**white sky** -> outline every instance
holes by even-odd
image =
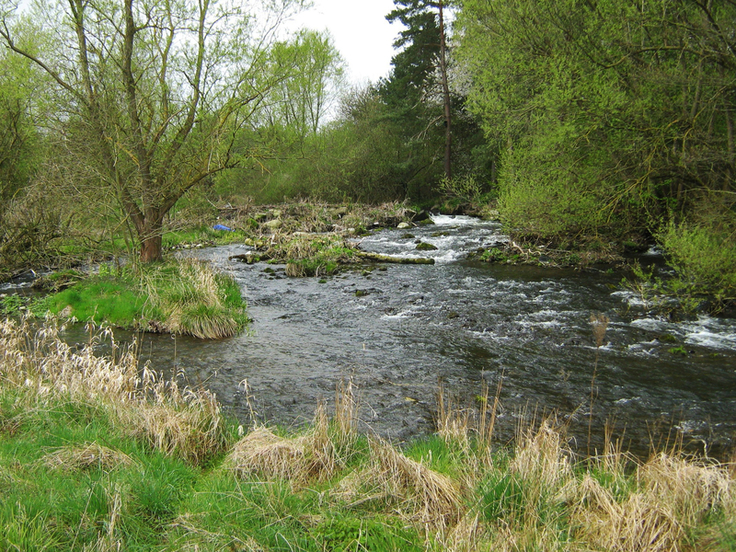
[[[298,15],[294,20],[299,26],[319,31],[328,31],[332,38],[335,46],[346,61],[349,79],[353,84],[362,85],[370,82],[374,83],[380,78],[388,75],[391,59],[395,53],[393,43],[402,28],[399,23],[391,25],[384,17],[395,8],[393,0],[313,0],[313,8]]]

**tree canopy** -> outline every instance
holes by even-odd
[[[103,187],[112,195],[139,238],[143,262],[160,259],[163,217],[188,190],[239,162],[232,152],[233,139],[280,76],[264,74],[264,60],[276,28],[288,13],[301,5],[301,0],[275,0],[259,7],[258,17],[248,12],[237,2],[210,0],[171,2],[164,0],[73,0],[39,4],[28,17],[15,16],[13,4],[3,3],[0,36],[8,49],[32,62],[55,83],[55,129],[58,151],[75,166],[75,180]],[[40,47],[30,39],[35,33],[46,37],[47,47]]]
[[[461,57],[470,77],[471,108],[481,117],[488,139],[497,143],[504,153],[499,177],[502,211],[511,227],[524,227],[536,234],[549,237],[636,228],[650,233],[668,219],[677,221],[705,201],[711,210],[727,210],[734,204],[734,107],[736,78],[733,36],[736,31],[736,6],[729,2],[685,2],[681,0],[644,0],[640,2],[557,0],[551,2],[463,0],[461,14]]]

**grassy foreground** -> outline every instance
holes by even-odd
[[[357,551],[364,550],[615,551],[736,550],[736,485],[726,466],[662,453],[641,464],[611,447],[600,457],[577,462],[550,420],[520,430],[513,446],[494,451],[491,444],[497,399],[484,396],[472,431],[469,413],[451,409],[440,394],[437,435],[400,450],[381,439],[357,434],[355,394],[351,384],[338,385],[334,409],[319,404],[312,427],[293,435],[259,425],[247,431],[222,415],[217,399],[206,390],[183,388],[138,365],[133,350],[118,347],[111,332],[99,332],[81,352],[70,349],[59,337],[59,327],[50,320],[42,328],[8,320],[0,323],[0,550],[264,550]],[[93,352],[100,339],[112,340],[112,356],[102,357]]]

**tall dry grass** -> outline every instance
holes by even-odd
[[[557,424],[553,418],[547,418],[536,424],[532,421],[520,426],[507,462],[497,463],[472,462],[467,465],[478,470],[468,481],[512,481],[500,494],[485,495],[502,504],[490,505],[496,515],[489,519],[483,512],[490,504],[481,498],[458,519],[443,541],[445,549],[461,551],[483,549],[504,552],[535,550],[630,552],[677,552],[685,550],[719,550],[723,541],[722,528],[736,525],[736,485],[728,466],[712,460],[688,457],[678,450],[656,454],[646,461],[641,461],[623,452],[618,444],[607,438],[605,450],[600,456],[578,459],[566,444],[565,427]],[[446,419],[472,420],[474,416],[449,412],[446,401],[442,407]],[[458,425],[443,422],[439,430],[451,426],[461,449],[465,448],[469,435],[456,437]],[[476,428],[468,427],[468,432],[475,432]],[[483,447],[475,447],[479,455]]]
[[[55,401],[68,400],[92,403],[107,410],[116,422],[131,434],[168,454],[178,455],[194,463],[202,463],[223,451],[229,445],[217,398],[205,389],[180,388],[175,380],[167,381],[146,366],[139,366],[135,343],[122,348],[109,328],[97,329],[89,325],[89,341],[79,350],[70,346],[60,337],[64,328],[56,319],[50,318],[38,327],[28,320],[15,321],[7,319],[0,322],[0,377],[5,388],[14,388],[30,408],[52,408]],[[110,349],[109,355],[98,355],[96,350],[104,340]]]
[[[352,381],[339,383],[336,387],[335,410],[333,417],[329,417],[324,402],[318,405],[312,425],[305,434],[293,436],[280,436],[270,429],[258,424],[234,445],[225,462],[225,466],[239,476],[244,478],[255,476],[267,479],[275,478],[289,480],[296,489],[312,481],[324,481],[330,479],[340,470],[344,468],[352,453],[350,449],[357,436],[357,402]]]

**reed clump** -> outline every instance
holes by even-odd
[[[235,335],[243,329],[248,321],[238,285],[234,280],[225,274],[214,271],[210,264],[192,259],[184,259],[172,265],[164,265],[143,274],[143,288],[149,300],[143,314],[155,321],[160,320],[159,324],[153,323],[157,330],[175,334],[190,335],[203,339],[217,339]]]
[[[85,443],[81,446],[64,446],[51,453],[44,455],[41,462],[46,468],[57,469],[70,472],[81,471],[93,469],[100,469],[108,472],[123,467],[132,465],[133,461],[127,454],[101,445],[95,442]]]
[[[334,416],[330,417],[323,402],[318,406],[312,426],[305,434],[288,437],[279,436],[268,428],[258,425],[235,444],[225,460],[225,466],[241,478],[246,478],[253,475],[266,479],[281,479],[288,480],[297,488],[311,482],[328,480],[347,465],[353,452],[351,447],[357,438],[356,428],[357,422],[357,403],[352,382],[337,384]]]
[[[8,319],[0,322],[0,377],[4,383],[19,392],[17,400],[31,408],[49,408],[60,400],[90,403],[112,417],[128,432],[167,454],[174,454],[198,463],[218,454],[228,444],[219,404],[213,394],[204,389],[180,388],[175,380],[167,381],[147,367],[139,368],[135,343],[122,348],[109,328],[95,329],[91,325],[89,342],[78,351],[67,344],[60,336],[64,327],[57,319],[49,318],[40,328],[27,319],[18,322]],[[109,356],[97,355],[96,350],[103,341],[109,345]]]

